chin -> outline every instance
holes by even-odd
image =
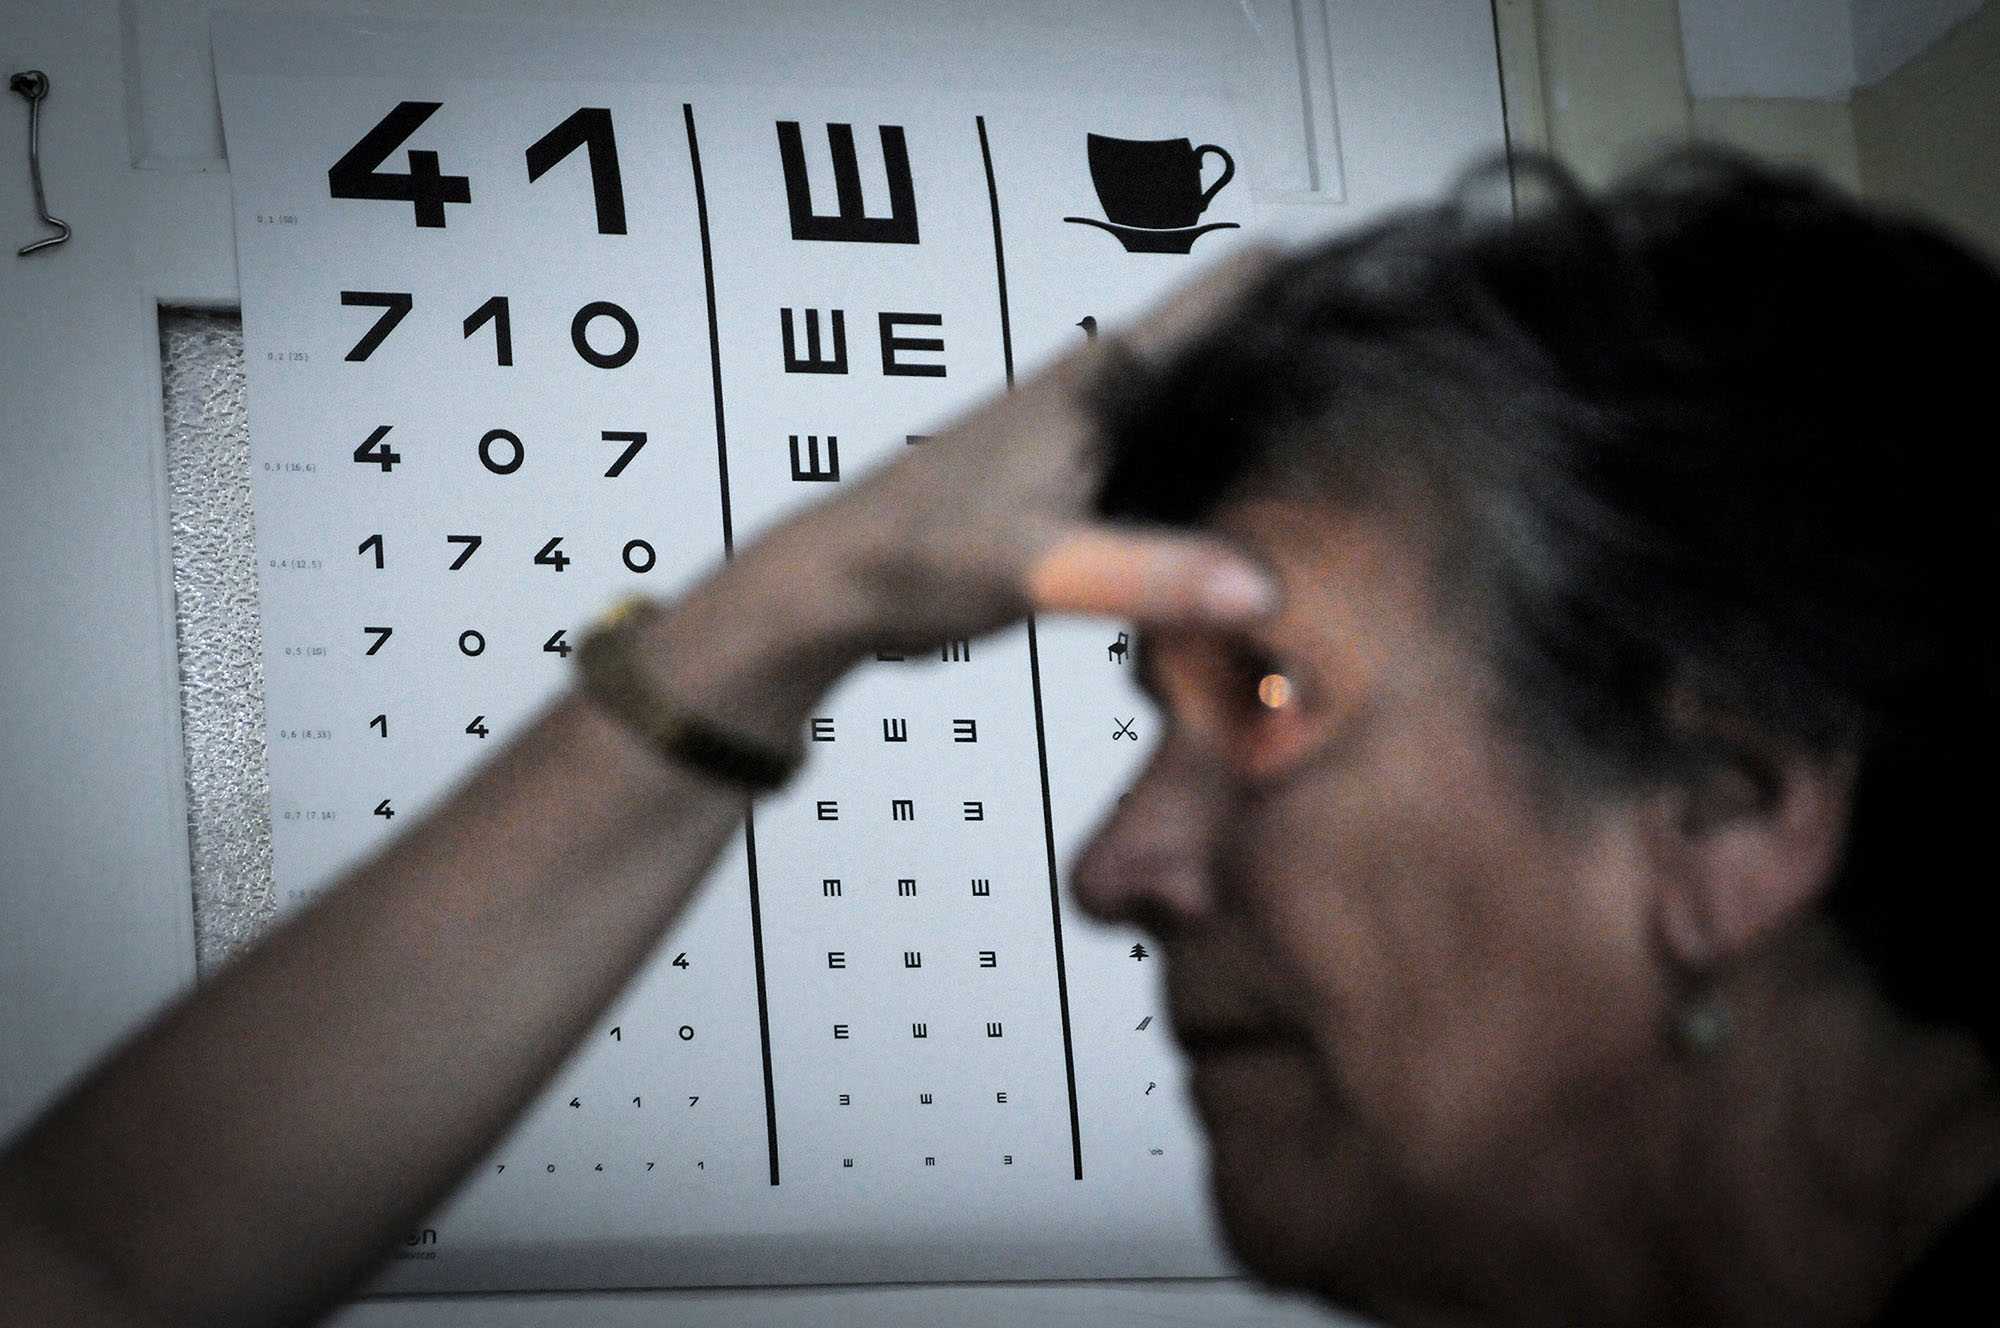
[[[1465,1261],[1454,1259],[1449,1213],[1427,1205],[1385,1170],[1376,1151],[1304,1054],[1268,1049],[1253,1052],[1193,1056],[1192,1090],[1209,1139],[1212,1195],[1228,1246],[1247,1272],[1270,1285],[1303,1290],[1334,1307],[1385,1320],[1461,1322],[1483,1303],[1478,1281],[1468,1281]]]
[[[1239,1049],[1191,1051],[1193,1096],[1208,1135],[1212,1189],[1222,1227],[1232,1251],[1250,1273],[1269,1283],[1333,1294],[1328,1278],[1353,1257],[1356,1240],[1355,1172],[1337,1107],[1314,1073],[1304,1047],[1279,1043]]]

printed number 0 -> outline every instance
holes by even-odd
[[[504,475],[514,473],[520,469],[525,458],[525,449],[519,437],[505,429],[495,429],[484,435],[478,445],[478,454],[483,465],[492,473]],[[511,458],[503,462],[494,460],[493,444],[497,441],[506,443],[511,449]]]
[[[596,367],[610,369],[621,367],[633,358],[638,347],[639,336],[636,324],[629,312],[610,301],[593,301],[582,306],[573,318],[571,332],[573,346],[579,356]],[[622,341],[616,350],[601,352],[592,347],[585,334],[593,321],[601,317],[612,319],[622,331]]]

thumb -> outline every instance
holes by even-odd
[[[1126,617],[1149,625],[1230,626],[1259,620],[1277,610],[1280,589],[1271,574],[1229,546],[1211,537],[1176,533],[1114,531],[1100,526],[1078,529],[1061,537],[1037,559],[1030,571],[1028,589],[1032,606],[1040,611]]]

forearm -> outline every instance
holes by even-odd
[[[0,1161],[0,1243],[14,1224],[49,1253],[43,1274],[86,1281],[139,1316],[188,1323],[289,1321],[328,1302],[364,1273],[392,1238],[433,1206],[487,1149],[645,958],[741,820],[742,793],[665,761],[591,702],[571,696],[448,800],[426,823],[345,881],[102,1069]],[[670,694],[768,742],[787,736],[842,658],[805,623],[743,627],[705,590],[668,616],[649,645]]]

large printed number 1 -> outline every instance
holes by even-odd
[[[442,175],[436,151],[408,149],[409,172],[400,174],[377,170],[397,147],[405,141],[439,109],[442,103],[405,101],[396,106],[327,171],[331,197],[411,202],[418,227],[443,228],[446,224],[445,203],[468,204],[471,200],[468,176]]]
[[[530,184],[581,146],[586,147],[593,192],[598,233],[624,235],[627,231],[621,173],[610,109],[582,107],[525,150],[528,178]]]

